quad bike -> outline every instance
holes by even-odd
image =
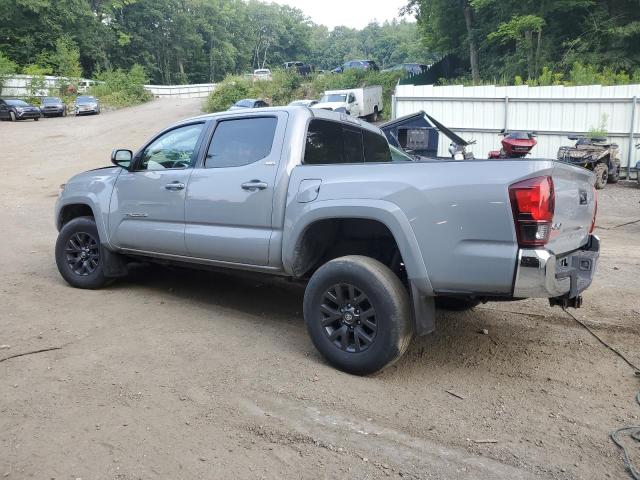
[[[535,133],[531,132],[510,131],[502,130],[501,134],[503,138],[501,142],[502,148],[499,150],[490,151],[487,158],[494,159],[524,158],[537,144]]]
[[[590,170],[595,174],[596,178],[595,189],[604,189],[607,183],[618,183],[620,176],[620,154],[618,145],[613,143],[607,143],[607,139],[603,137],[569,136],[568,138],[576,142],[574,147],[566,146],[559,147],[557,160],[581,166]]]

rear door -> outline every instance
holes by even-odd
[[[186,224],[185,234],[187,250],[190,256],[218,261],[258,265],[268,265],[269,247],[272,231],[272,217],[274,185],[285,133],[287,116],[286,112],[268,112],[247,116],[222,118],[217,120],[212,136],[205,147],[208,151],[202,163],[194,171],[189,181],[185,204]]]

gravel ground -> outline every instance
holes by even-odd
[[[38,122],[0,123],[0,141],[4,171],[0,216],[0,272],[0,358],[33,350],[56,347],[60,349],[0,361],[0,474],[9,479],[266,478],[301,478],[560,479],[626,479],[620,453],[608,438],[609,431],[626,424],[640,424],[640,408],[632,400],[640,385],[632,369],[567,314],[541,300],[487,304],[465,313],[439,313],[436,334],[415,340],[405,357],[389,370],[369,378],[350,377],[325,365],[306,336],[301,314],[303,290],[296,284],[244,274],[199,272],[152,266],[138,268],[127,278],[100,292],[70,289],[58,275],[52,256],[56,233],[52,213],[59,185],[75,172],[106,165],[112,147],[137,147],[149,136],[172,121],[199,113],[199,100],[164,100],[95,117],[48,119]],[[601,192],[597,233],[602,237],[603,249],[597,279],[585,295],[585,306],[573,314],[636,364],[640,366],[640,187],[623,182]],[[634,445],[635,464],[640,464],[640,450]]]

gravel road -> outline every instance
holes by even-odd
[[[56,237],[52,209],[60,184],[76,172],[107,165],[112,147],[137,148],[146,138],[173,121],[200,113],[199,100],[157,100],[149,104],[91,117],[44,119],[39,122],[0,123],[3,170],[0,217],[0,476],[10,479],[289,478],[546,479],[626,479],[620,454],[607,435],[618,426],[640,424],[640,408],[632,400],[640,385],[632,369],[562,310],[550,308],[544,300],[487,304],[466,313],[439,313],[436,334],[415,340],[407,355],[391,369],[370,378],[357,378],[334,370],[323,362],[306,336],[301,313],[303,290],[296,284],[246,274],[199,272],[153,266],[138,267],[130,276],[101,291],[82,291],[68,287],[58,275],[52,255]],[[603,239],[603,252],[595,284],[585,293],[585,307],[572,313],[636,364],[640,366],[640,187],[623,183],[602,192],[597,232]],[[3,360],[10,355],[56,347],[60,349]],[[640,465],[640,452],[636,446],[635,461]]]

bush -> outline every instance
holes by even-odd
[[[140,104],[148,101],[153,98],[152,94],[143,87],[147,82],[147,77],[142,66],[135,64],[128,72],[121,69],[105,71],[97,75],[96,79],[99,83],[90,88],[91,95],[97,97],[103,105],[118,108]]]
[[[390,114],[390,102],[392,93],[398,81],[402,76],[402,72],[367,72],[355,70],[350,70],[342,74],[320,74],[303,77],[292,71],[277,70],[273,73],[271,81],[257,81],[237,76],[227,76],[208,97],[203,107],[204,111],[211,113],[225,110],[239,100],[245,98],[252,98],[263,99],[271,105],[285,105],[294,100],[308,98],[320,98],[325,90],[352,88],[374,85],[381,85],[383,89],[383,113],[387,118]]]

